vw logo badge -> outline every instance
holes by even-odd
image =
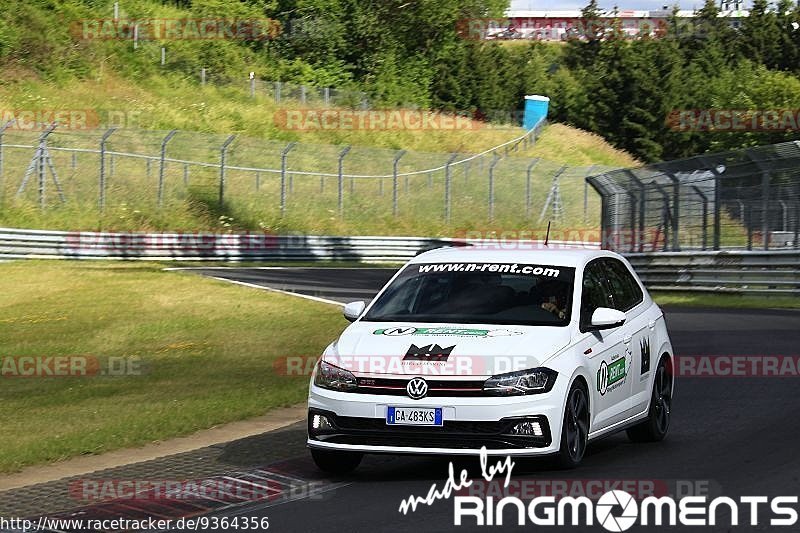
[[[406,387],[407,395],[412,399],[420,399],[424,398],[427,394],[428,390],[428,385],[426,381],[422,378],[416,377],[409,381]]]

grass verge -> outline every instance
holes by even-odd
[[[338,308],[283,295],[250,290],[188,274],[161,271],[162,265],[134,263],[48,262],[15,262],[0,264],[0,353],[5,371],[13,370],[20,356],[84,356],[141,358],[142,375],[121,376],[16,378],[0,376],[0,425],[3,429],[3,445],[0,449],[0,472],[12,472],[24,466],[124,448],[186,434],[216,425],[259,415],[274,407],[292,405],[304,399],[307,377],[287,377],[273,371],[273,362],[286,355],[317,355],[345,325]]]
[[[800,298],[788,296],[766,296],[710,293],[670,292],[651,292],[651,295],[658,305],[667,306],[725,308],[760,309],[800,309]]]

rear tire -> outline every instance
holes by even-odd
[[[672,385],[672,378],[671,367],[668,357],[664,356],[660,361],[656,371],[647,420],[637,425],[627,429],[627,435],[632,442],[658,442],[665,438],[669,430],[671,415]]]
[[[571,469],[577,467],[582,460],[588,443],[589,416],[589,404],[587,388],[577,380],[571,387],[567,399],[562,426],[559,451],[556,460],[557,466],[564,469]]]
[[[313,459],[318,468],[324,472],[337,475],[342,475],[350,473],[358,467],[363,457],[363,453],[335,451],[311,448],[310,451]]]

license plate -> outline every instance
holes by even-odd
[[[386,421],[388,425],[405,425],[428,426],[442,426],[442,408],[421,408],[399,407],[388,407]]]

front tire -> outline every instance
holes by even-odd
[[[363,457],[363,453],[335,451],[311,448],[310,451],[313,459],[318,468],[324,472],[336,475],[342,475],[350,473],[358,467]]]
[[[656,371],[649,410],[648,419],[641,423],[628,429],[627,434],[630,440],[634,442],[657,442],[663,440],[667,434],[670,426],[672,393],[672,374],[668,357],[663,356]]]
[[[562,427],[559,452],[556,460],[559,467],[569,469],[577,467],[582,460],[588,444],[589,414],[589,408],[588,393],[585,386],[577,380],[570,389],[567,399]]]

